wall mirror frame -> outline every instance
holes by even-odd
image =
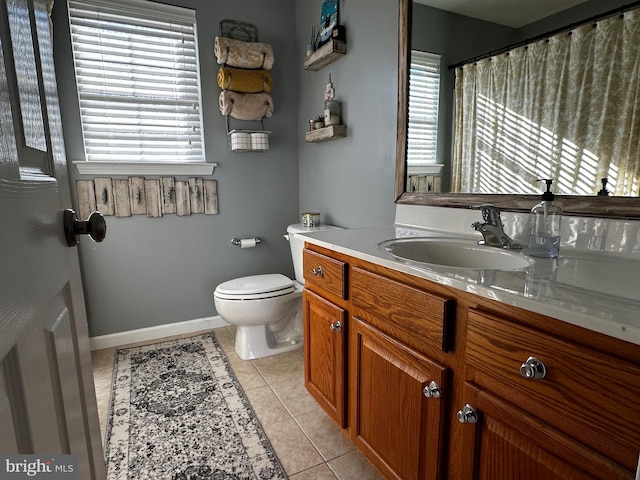
[[[406,191],[406,178],[407,170],[406,163],[408,108],[408,80],[409,69],[412,10],[412,0],[398,0],[399,9],[398,20],[398,84],[397,117],[396,167],[395,184],[395,202],[400,204],[463,208],[484,203],[490,203],[504,210],[527,212],[539,201],[540,195],[443,193],[418,193]],[[640,198],[633,197],[572,196],[564,195],[556,195],[556,201],[566,214],[582,216],[640,219]]]

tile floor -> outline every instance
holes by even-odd
[[[265,431],[287,473],[291,480],[377,480],[382,478],[310,396],[304,387],[303,352],[299,350],[250,361],[240,359],[234,349],[235,327],[223,327],[213,330]],[[108,412],[114,348],[92,351],[95,386],[103,439],[105,431]],[[192,333],[186,336],[192,336],[198,333]]]

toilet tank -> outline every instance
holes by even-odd
[[[310,227],[302,226],[302,224],[292,224],[287,227],[287,233],[291,251],[295,274],[295,279],[300,283],[304,285],[303,266],[303,257],[304,239],[300,238],[299,234],[304,233],[308,233],[331,230],[340,230],[343,228],[325,224],[315,227]]]

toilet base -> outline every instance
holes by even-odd
[[[239,357],[244,360],[249,360],[286,352],[302,348],[303,343],[302,335],[293,333],[287,338],[278,338],[278,332],[270,332],[268,326],[260,325],[254,326],[237,326],[235,341],[235,350]]]

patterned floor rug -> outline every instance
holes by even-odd
[[[198,336],[139,347],[117,350],[116,355],[105,447],[108,480],[142,479],[193,480],[249,480],[286,479],[286,475],[215,337],[211,333]]]

